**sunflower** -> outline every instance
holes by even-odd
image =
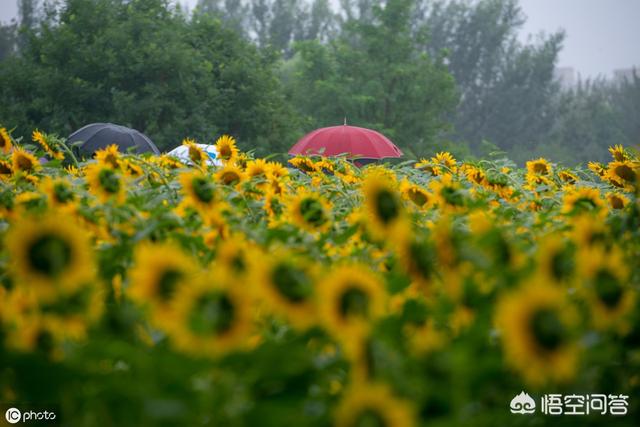
[[[182,169],[186,167],[183,163],[176,158],[168,155],[163,155],[151,158],[151,161],[157,164],[161,167],[166,170],[171,170]]]
[[[215,177],[217,181],[224,185],[233,186],[237,187],[244,181],[245,175],[243,171],[237,166],[233,164],[228,163],[217,171],[215,174]]]
[[[61,295],[57,296],[55,300],[46,302],[40,302],[38,309],[39,315],[51,326],[51,330],[57,338],[64,339],[82,340],[86,338],[88,329],[92,324],[99,320],[104,310],[104,291],[93,283],[87,283],[69,294]]]
[[[66,215],[51,213],[41,218],[21,218],[11,225],[6,237],[6,246],[10,255],[9,267],[17,284],[33,289],[37,295],[46,300],[62,293],[72,292],[85,283],[90,282],[94,277],[94,261],[90,244],[87,237],[75,223],[72,217]]]
[[[224,215],[226,205],[222,204],[219,206],[202,213],[201,216],[204,222],[209,229],[209,231],[206,235],[205,242],[208,246],[212,245],[216,238],[226,239],[229,235],[229,225]]]
[[[417,207],[422,209],[426,209],[432,206],[434,199],[433,195],[418,185],[412,183],[405,179],[400,183],[400,191],[403,198],[410,201]]]
[[[86,175],[86,180],[89,185],[90,191],[100,199],[103,203],[112,200],[121,205],[125,200],[126,195],[125,188],[125,183],[122,175],[115,169],[110,166],[105,162],[92,164],[86,167],[85,171]]]
[[[630,158],[630,157],[628,153],[627,153],[622,145],[616,145],[613,147],[609,147],[609,151],[615,161],[619,162],[623,162],[631,159]]]
[[[578,352],[577,346],[572,337],[572,329],[575,318],[573,307],[569,305],[561,288],[549,285],[543,278],[533,277],[530,281],[518,289],[502,297],[497,304],[495,323],[500,332],[507,363],[520,372],[524,379],[533,386],[540,386],[548,381],[561,382],[569,380],[575,375]]]
[[[435,163],[437,163],[447,168],[450,173],[457,173],[457,162],[455,158],[448,152],[440,152],[431,160]]]
[[[187,147],[188,151],[188,156],[193,164],[199,167],[206,167],[208,158],[208,156],[197,144],[195,140],[189,138],[185,138],[182,142],[183,146]]]
[[[607,237],[607,231],[604,222],[600,221],[594,221],[593,218],[586,216],[580,216],[572,218],[571,224],[573,228],[571,232],[571,236],[577,247],[581,249],[590,247],[596,244],[603,243]]]
[[[426,159],[422,159],[414,165],[414,168],[423,171],[428,172],[432,176],[439,176],[442,172],[441,167],[435,164],[432,159],[430,160]]]
[[[9,294],[7,303],[9,308],[12,325],[8,332],[7,341],[10,346],[23,351],[38,352],[54,358],[62,358],[61,344],[63,340],[81,340],[86,338],[89,327],[100,318],[104,307],[104,295],[92,284],[87,284],[68,294],[58,295],[53,299],[45,301],[38,298],[30,289],[16,288]]]
[[[13,170],[16,175],[21,172],[28,173],[32,173],[40,169],[41,167],[36,157],[30,153],[19,148],[13,148],[12,159]]]
[[[124,159],[122,163],[122,170],[124,171],[125,175],[132,178],[136,178],[140,177],[144,175],[144,171],[142,167],[133,160],[131,159]]]
[[[398,303],[401,304],[397,311],[402,315],[405,320],[402,330],[403,336],[406,340],[409,350],[416,355],[423,356],[435,350],[442,348],[446,342],[446,336],[436,325],[433,316],[428,314],[426,300],[417,293],[413,294],[414,291],[409,287],[400,295]]]
[[[373,383],[359,382],[350,387],[346,392],[336,410],[334,425],[340,427],[374,426],[381,427],[412,427],[416,425],[415,414],[409,402],[395,397],[386,385]]]
[[[289,170],[281,164],[276,162],[267,162],[267,175],[270,179],[275,180],[281,180],[285,179],[289,177]]]
[[[309,157],[298,156],[289,160],[289,163],[296,168],[304,172],[309,173],[316,172],[318,171],[316,163]]]
[[[0,178],[4,179],[12,175],[13,173],[13,169],[12,164],[8,161],[4,159],[0,158]]]
[[[245,239],[242,234],[235,234],[220,242],[216,250],[216,263],[220,266],[228,271],[235,276],[244,276],[250,274],[250,260],[260,258],[262,254],[256,249],[255,245]]]
[[[598,162],[589,162],[588,164],[588,168],[597,175],[602,178],[606,175],[607,170],[605,166],[602,164]]]
[[[607,214],[604,210],[604,203],[601,197],[600,191],[596,188],[592,187],[585,187],[575,188],[571,187],[564,193],[562,213],[570,215],[575,215],[585,213]]]
[[[536,160],[527,161],[526,166],[528,174],[533,175],[539,175],[546,176],[551,175],[552,170],[552,166],[545,158],[540,158]]]
[[[436,276],[437,255],[435,247],[432,242],[425,238],[421,237],[412,236],[404,239],[396,239],[396,251],[402,266],[416,284],[420,286],[423,291],[429,288]]]
[[[73,190],[73,185],[67,180],[63,178],[56,178],[46,177],[41,184],[41,191],[46,194],[50,205],[54,207],[72,207],[77,198],[76,194]]]
[[[632,191],[638,179],[638,173],[635,169],[634,165],[629,161],[615,161],[610,163],[607,168],[606,177],[610,183],[617,187]]]
[[[624,209],[629,203],[629,199],[624,195],[618,192],[609,192],[605,195],[609,203],[610,208],[616,210]]]
[[[315,290],[316,272],[313,264],[284,250],[277,250],[268,257],[261,257],[260,261],[254,263],[253,272],[253,281],[256,285],[258,294],[262,297],[267,309],[277,315],[283,316],[296,328],[305,329],[312,325],[316,319],[314,299]]]
[[[302,189],[286,203],[290,221],[302,228],[308,231],[313,232],[318,231],[322,232],[327,230],[331,225],[331,207],[327,201],[317,193]]]
[[[60,340],[53,331],[53,325],[48,322],[41,316],[36,314],[28,316],[23,316],[15,319],[13,327],[8,330],[6,340],[8,346],[20,351],[40,354],[51,360],[61,360],[63,357],[63,353]]]
[[[64,154],[52,145],[48,137],[38,130],[34,130],[32,134],[32,140],[40,145],[46,153],[54,159],[59,160],[64,160]]]
[[[266,180],[270,169],[268,162],[263,159],[255,159],[257,160],[252,160],[247,163],[246,168],[246,174],[249,179],[261,179]]]
[[[480,168],[475,166],[469,165],[464,165],[463,171],[468,181],[469,181],[477,185],[484,185],[487,183],[486,178],[486,173]]]
[[[221,199],[216,188],[215,184],[208,175],[198,171],[188,171],[180,174],[179,179],[182,188],[182,192],[188,205],[190,205],[197,209],[202,213],[207,211],[214,207]]]
[[[193,260],[175,245],[170,243],[142,243],[135,248],[133,268],[129,271],[129,286],[126,292],[131,299],[140,305],[150,307],[152,320],[158,327],[165,328],[174,320],[172,304],[176,293],[180,288],[192,286],[198,271],[197,266]]]
[[[636,297],[636,293],[630,284],[630,270],[624,259],[622,251],[617,247],[606,249],[598,244],[581,252],[581,268],[585,281],[585,286],[582,290],[590,304],[592,314],[591,318],[595,327],[599,329],[615,328],[622,333],[628,332],[630,325],[627,317],[633,310]]]
[[[286,210],[286,206],[283,202],[281,197],[277,194],[272,192],[267,192],[264,198],[264,202],[263,209],[267,213],[269,220],[269,227],[276,227],[280,222],[283,216],[283,214]]]
[[[234,285],[234,279],[222,270],[208,272],[191,286],[184,286],[177,290],[175,301],[175,309],[176,319],[166,331],[176,347],[185,352],[198,356],[205,355],[213,357],[221,356],[229,352],[247,346],[252,330],[252,317],[253,313],[251,296],[240,287]]]
[[[350,162],[343,158],[339,158],[335,160],[334,174],[344,183],[347,184],[353,184],[358,182],[358,178],[354,168]]]
[[[223,135],[219,137],[215,143],[215,146],[220,159],[224,162],[229,163],[234,163],[238,156],[239,152],[238,148],[236,146],[236,140],[232,137],[227,135]]]
[[[334,268],[318,286],[318,309],[321,320],[329,332],[342,341],[347,352],[353,355],[357,352],[362,340],[367,336],[373,323],[385,313],[386,307],[386,294],[383,283],[368,268],[358,265],[343,265]]]
[[[563,170],[558,173],[558,177],[559,177],[561,181],[569,185],[572,185],[576,183],[579,179],[575,174],[568,170]]]
[[[544,237],[540,240],[536,254],[536,260],[539,271],[542,277],[546,278],[547,282],[556,283],[570,283],[574,278],[576,266],[575,249],[571,242],[567,241],[556,234],[551,234]]]
[[[441,208],[448,211],[459,211],[468,203],[459,183],[453,180],[452,174],[444,174],[437,180],[435,180],[430,183],[430,187],[436,197],[436,201]]]
[[[408,226],[403,204],[400,196],[396,189],[395,182],[383,174],[372,172],[374,173],[368,173],[362,185],[362,192],[364,196],[364,208],[367,215],[367,223],[370,230],[375,235],[380,238],[393,236],[394,234]]]
[[[115,169],[120,169],[122,159],[117,144],[112,144],[101,150],[96,150],[95,157],[98,163],[109,167]]]
[[[6,128],[2,127],[0,127],[0,152],[7,154],[11,152],[12,148],[12,140]]]

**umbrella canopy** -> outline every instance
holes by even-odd
[[[318,154],[326,156],[335,156],[346,153],[349,158],[381,159],[388,157],[402,157],[402,151],[387,138],[374,130],[352,126],[344,125],[318,129],[308,134],[298,141],[288,152],[292,155],[309,155]]]
[[[71,134],[67,140],[67,144],[73,147],[81,157],[89,158],[93,156],[95,152],[108,146],[114,144],[118,146],[118,150],[127,153],[131,148],[134,153],[147,153],[160,154],[159,150],[151,140],[145,135],[137,130],[114,124],[108,123],[94,123],[85,126]]]

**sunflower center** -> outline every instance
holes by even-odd
[[[615,276],[610,271],[602,269],[596,274],[595,281],[595,290],[598,297],[607,307],[613,309],[620,303],[623,295],[623,290]]]
[[[113,194],[117,193],[120,189],[121,184],[116,172],[112,169],[108,168],[103,168],[100,172],[98,177],[101,187],[108,193]]]
[[[223,293],[204,294],[197,300],[189,317],[189,325],[191,330],[196,333],[202,335],[221,335],[230,330],[233,324],[235,316],[235,308],[233,303],[229,296]]]
[[[303,270],[287,264],[278,264],[274,269],[272,275],[275,286],[282,295],[290,301],[296,303],[306,300],[311,294],[312,289],[309,278]]]
[[[344,317],[366,317],[369,310],[369,299],[367,294],[356,285],[350,285],[347,290],[343,293],[340,302],[340,311]]]
[[[195,195],[202,203],[207,203],[211,202],[214,198],[214,187],[210,181],[202,177],[197,177],[192,180],[192,188]]]
[[[614,209],[623,209],[624,207],[624,202],[622,198],[616,196],[612,196],[610,199],[611,205],[613,208]]]
[[[179,281],[185,276],[181,271],[173,269],[169,269],[163,272],[158,282],[158,294],[159,298],[163,301],[167,301],[171,298],[175,291]]]
[[[573,272],[574,268],[574,263],[573,258],[571,253],[568,249],[564,249],[554,254],[551,258],[551,272],[554,278],[561,280],[569,278]]]
[[[312,198],[305,198],[300,204],[300,212],[305,222],[314,226],[321,226],[327,221],[325,217],[323,207],[320,201]]]
[[[61,183],[56,183],[54,186],[54,193],[56,198],[58,202],[62,203],[66,203],[74,199],[74,194],[67,184]]]
[[[396,198],[394,194],[390,191],[383,189],[376,194],[375,199],[375,204],[376,212],[380,220],[385,224],[389,223],[398,217],[400,209]]]
[[[442,189],[440,194],[449,205],[456,206],[460,206],[464,205],[464,200],[462,194],[456,189],[452,187],[447,186]]]
[[[565,328],[555,311],[548,308],[544,308],[536,311],[530,319],[530,326],[536,343],[544,350],[551,351],[558,349],[564,341],[565,335]]]
[[[40,351],[45,354],[51,353],[54,348],[54,339],[50,331],[44,329],[37,332],[35,340],[35,347]]]
[[[27,256],[31,267],[40,274],[51,277],[58,277],[70,265],[72,257],[72,249],[68,242],[59,236],[51,233],[40,235],[28,248]]]
[[[353,425],[355,427],[385,427],[388,425],[381,415],[372,408],[367,408],[359,413]]]
[[[548,173],[548,169],[546,165],[543,163],[535,163],[533,166],[533,171],[537,174],[546,174]]]
[[[632,168],[626,165],[620,165],[615,168],[615,174],[624,180],[628,182],[634,182],[636,178],[635,174]]]
[[[410,243],[409,252],[410,250],[411,261],[417,273],[422,277],[427,278],[431,277],[433,270],[433,252],[429,246],[429,245],[424,242],[419,242],[415,241]]]
[[[240,181],[240,176],[234,171],[228,171],[221,175],[221,181],[226,185],[231,185],[236,183]]]
[[[220,147],[220,157],[223,159],[227,160],[231,158],[232,152],[232,151],[230,147],[225,145],[225,146]]]
[[[409,192],[409,197],[415,205],[421,206],[425,205],[427,203],[428,199],[427,195],[423,192],[416,189],[411,189]]]
[[[10,175],[12,172],[10,165],[0,160],[0,174],[3,175]]]
[[[30,158],[26,156],[22,155],[17,157],[16,165],[18,169],[23,171],[27,171],[31,170],[34,166],[34,164]]]
[[[581,211],[591,211],[597,208],[597,206],[593,199],[585,197],[584,197],[577,199],[574,203],[574,209]]]

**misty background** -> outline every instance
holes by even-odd
[[[538,155],[569,164],[606,159],[608,147],[615,144],[636,145],[640,142],[640,84],[633,67],[640,64],[640,51],[633,42],[640,39],[640,2],[633,0],[386,0],[182,0],[178,2],[163,0],[60,0],[52,3],[35,0],[0,0],[0,97],[0,121],[18,134],[28,134],[34,126],[65,135],[91,121],[114,121],[147,132],[162,148],[169,149],[187,135],[206,142],[214,133],[229,132],[240,138],[244,148],[255,148],[259,154],[283,153],[303,134],[317,127],[338,124],[347,116],[350,124],[374,128],[387,134],[411,156],[419,157],[444,148],[462,156],[482,156],[499,151],[520,162]]]

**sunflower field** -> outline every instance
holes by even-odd
[[[232,137],[222,136],[216,142],[223,166],[207,166],[205,154],[190,140],[185,140],[191,161],[185,164],[172,157],[122,154],[113,145],[88,161],[78,161],[59,138],[35,130],[31,138],[18,138],[2,127],[0,137],[0,400],[5,406],[29,404],[54,407],[59,425],[102,426],[451,426],[542,425],[640,425],[640,162],[637,152],[620,146],[611,147],[612,162],[569,169],[540,158],[520,167],[505,158],[460,162],[448,153],[396,165],[380,164],[357,168],[344,159],[297,157],[287,166],[239,152]],[[508,402],[523,390],[537,398],[546,393],[628,396],[626,416],[596,413],[581,417],[511,414]],[[42,165],[37,158],[47,155],[52,160]]]

